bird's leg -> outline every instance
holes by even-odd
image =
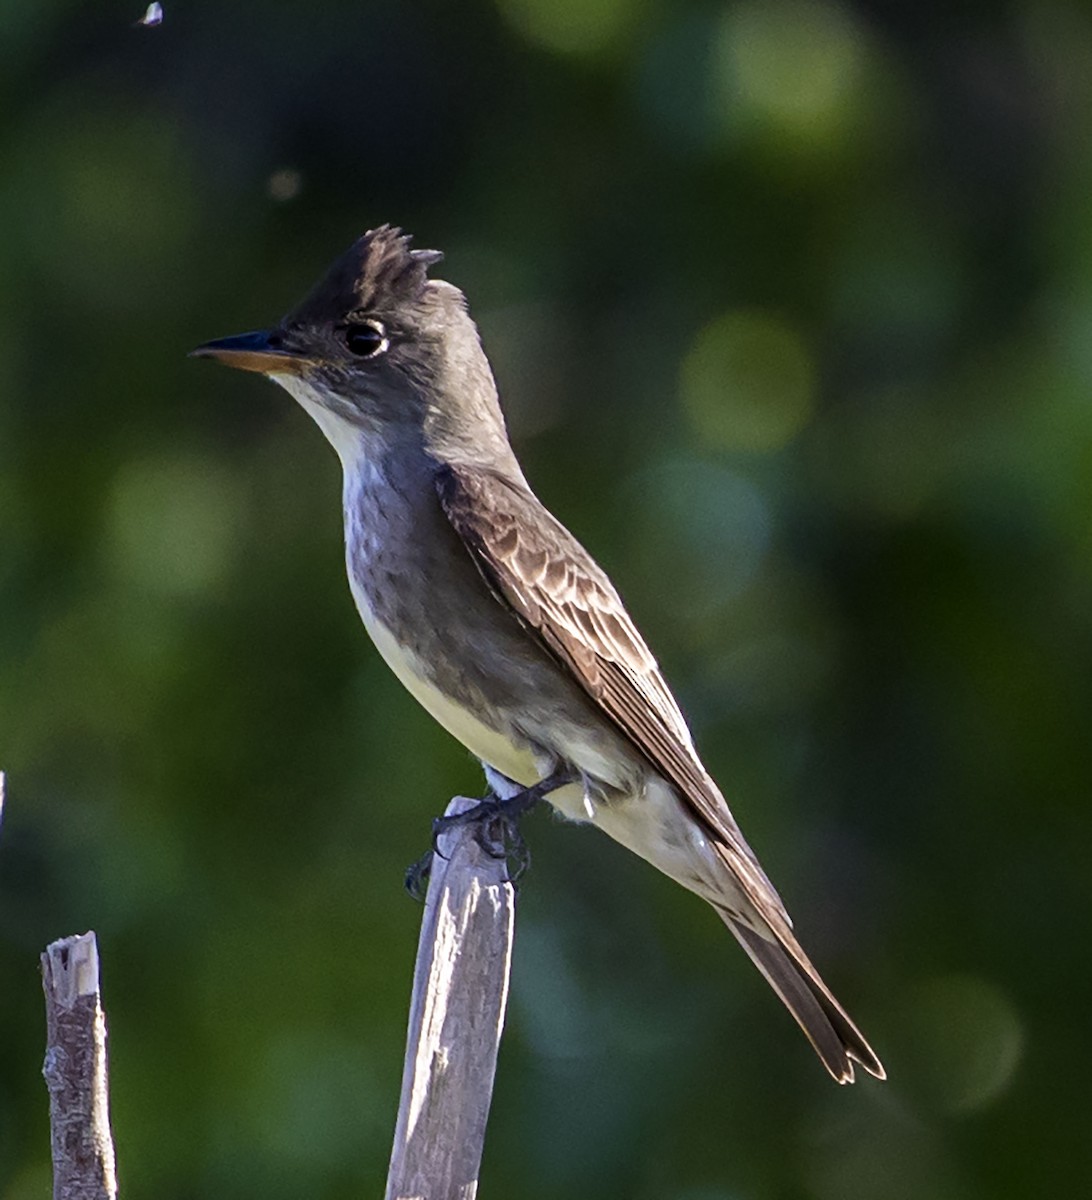
[[[570,769],[561,769],[534,785],[524,788],[507,797],[501,797],[492,791],[479,802],[461,813],[439,817],[433,821],[433,844],[435,849],[439,835],[453,828],[463,825],[476,825],[483,832],[500,817],[508,821],[516,821],[527,811],[536,805],[552,792],[574,781],[576,777]],[[490,853],[489,848],[479,833],[479,844]]]
[[[460,813],[438,817],[432,823],[432,850],[406,870],[405,887],[414,899],[423,899],[434,853],[440,854],[438,840],[441,834],[463,825],[474,825],[474,836],[480,847],[492,857],[514,860],[509,879],[514,882],[526,870],[530,860],[529,851],[518,827],[518,819],[554,791],[574,781],[576,777],[572,771],[562,768],[534,785],[524,788],[507,797],[500,797],[493,790],[476,804]]]

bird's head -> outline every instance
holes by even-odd
[[[211,341],[193,350],[192,355],[268,376],[292,394],[316,421],[344,459],[364,435],[388,441],[418,437],[426,444],[431,438],[465,434],[486,415],[488,424],[501,420],[492,375],[462,293],[448,282],[428,279],[428,268],[442,258],[440,251],[411,249],[410,238],[386,224],[361,236],[331,267],[303,301],[272,328]]]

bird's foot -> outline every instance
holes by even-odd
[[[433,819],[432,844],[430,850],[406,869],[404,880],[405,888],[411,898],[420,902],[425,900],[434,857],[446,858],[439,845],[440,836],[451,829],[462,826],[472,826],[472,835],[481,849],[492,858],[507,860],[509,864],[507,874],[509,882],[515,882],[526,870],[530,861],[530,852],[518,828],[518,814],[509,814],[506,810],[506,802],[490,794],[462,813]]]
[[[404,884],[406,891],[413,900],[423,903],[426,897],[433,859],[433,852],[431,849],[419,859],[406,868],[404,876]]]
[[[502,822],[516,818],[532,804],[526,805],[513,811],[508,809],[508,803],[491,793],[460,813],[441,816],[432,821],[432,849],[435,854],[445,857],[439,847],[439,837],[448,831],[465,826],[472,826],[475,839],[480,847],[492,857],[503,857],[500,848],[503,841],[503,834],[499,827]],[[525,794],[521,791],[513,800],[519,799]]]
[[[530,851],[518,827],[518,819],[553,791],[573,781],[570,772],[557,772],[537,784],[523,789],[506,798],[491,793],[461,813],[446,815],[434,819],[432,829],[432,850],[406,870],[405,886],[412,898],[422,900],[426,890],[434,854],[445,858],[439,847],[439,839],[442,834],[461,826],[472,826],[474,838],[483,851],[491,857],[508,861],[508,881],[515,883],[530,865]]]

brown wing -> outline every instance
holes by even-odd
[[[706,830],[710,842],[759,917],[715,904],[724,920],[799,1023],[835,1080],[852,1082],[854,1059],[880,1079],[885,1072],[874,1052],[823,981],[793,935],[788,914],[740,832],[722,796],[700,762],[683,717],[652,656],[629,617],[607,576],[560,523],[523,487],[487,470],[447,465],[437,477],[442,507],[495,594],[513,610],[588,692],[646,758],[676,788]]]
[[[445,512],[495,593],[506,601],[600,705],[658,772],[673,783],[705,828],[752,903],[768,922],[792,927],[786,911],[739,830],[720,793],[699,760],[688,727],[656,663],[605,573],[564,527],[525,488],[485,469],[448,465],[438,475],[438,489]]]

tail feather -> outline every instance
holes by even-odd
[[[854,1082],[854,1062],[858,1063],[869,1073],[879,1079],[887,1078],[881,1062],[850,1018],[823,982],[804,952],[787,928],[772,928],[768,937],[759,933],[741,922],[735,914],[719,907],[717,911],[803,1030],[825,1066],[838,1083]]]

